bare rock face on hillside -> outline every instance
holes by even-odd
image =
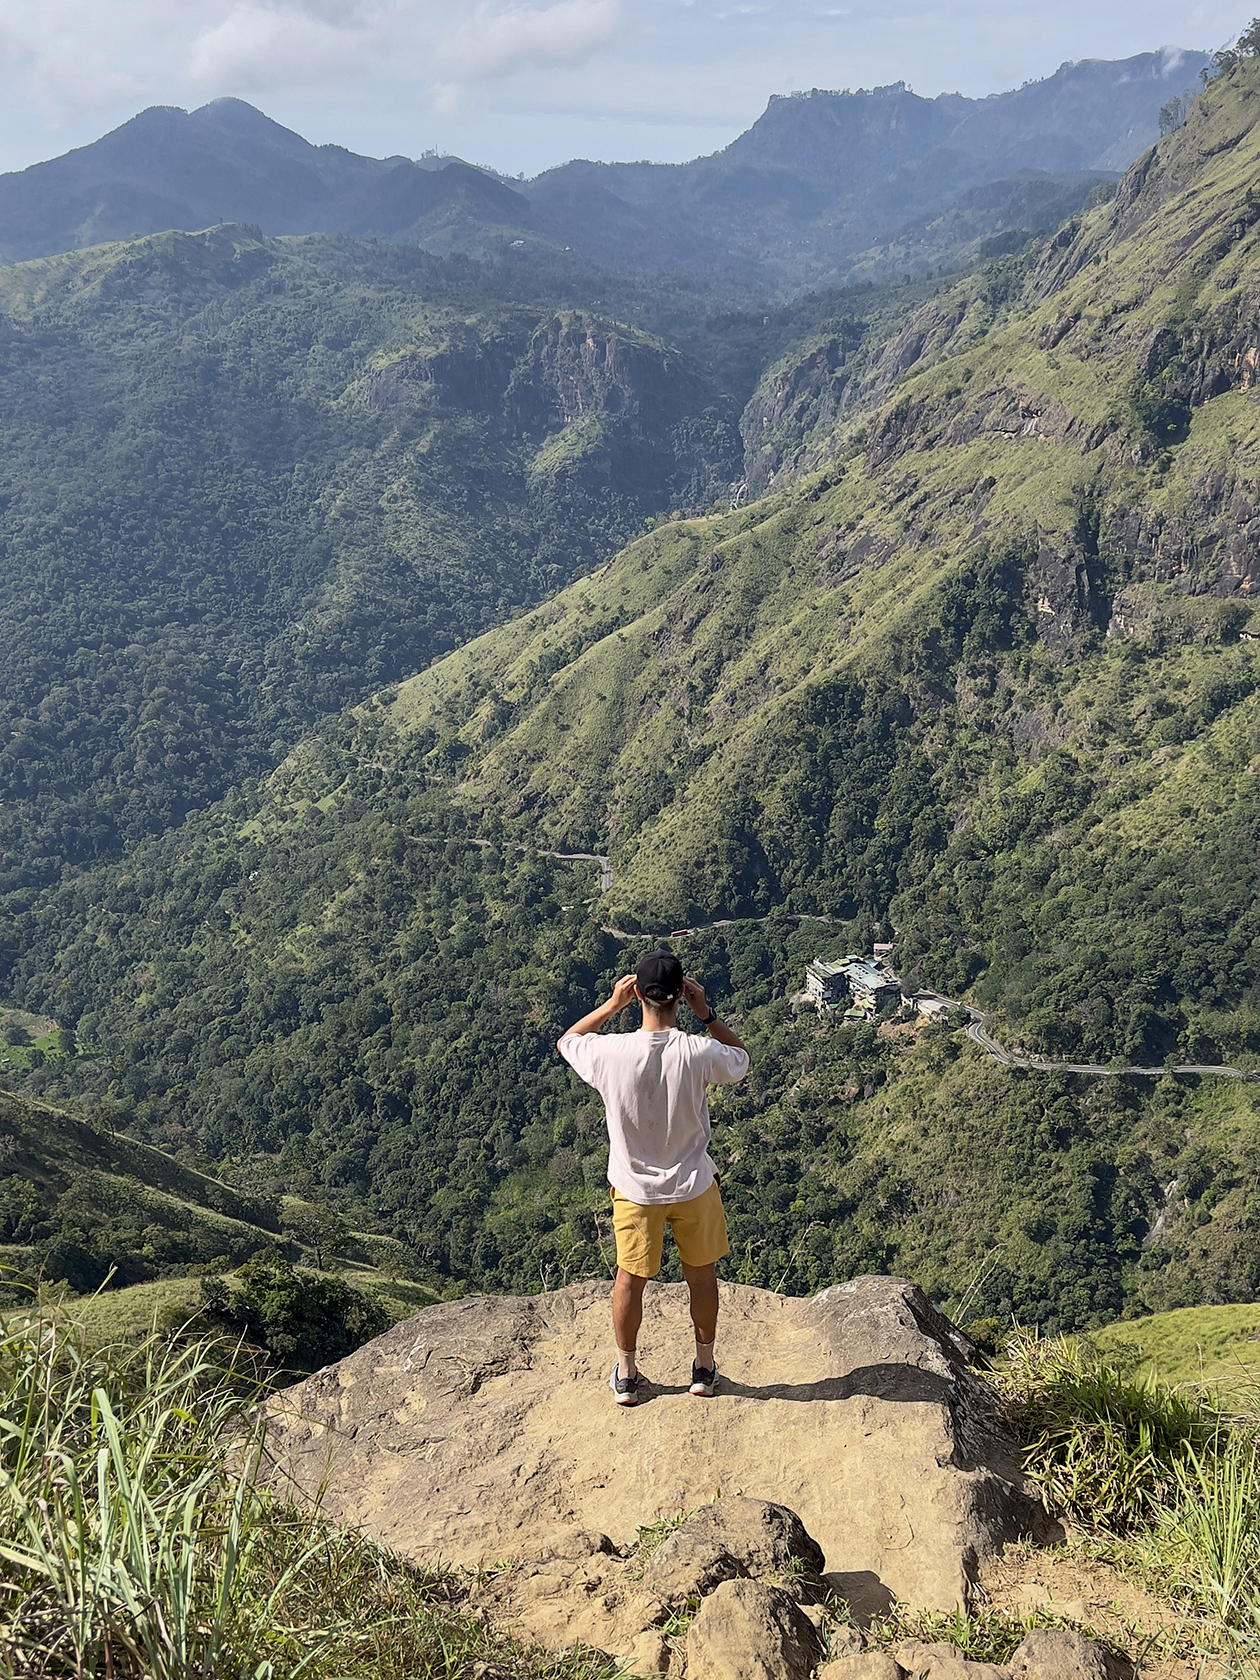
[[[765,1578],[795,1549],[794,1580],[823,1573],[860,1616],[884,1610],[894,1596],[921,1608],[949,1608],[964,1600],[975,1565],[1035,1518],[987,1385],[966,1366],[966,1343],[912,1283],[871,1276],[798,1300],[743,1286],[724,1285],[719,1350],[724,1383],[709,1402],[687,1394],[693,1340],[682,1286],[650,1287],[638,1352],[651,1386],[637,1409],[618,1408],[609,1393],[609,1287],[591,1282],[533,1298],[478,1297],[431,1307],[280,1397],[269,1434],[280,1479],[310,1494],[325,1485],[325,1508],[408,1556],[471,1566],[507,1558],[530,1559],[540,1628],[560,1578],[589,1577],[586,1600],[642,1630],[659,1620],[691,1570],[707,1571],[705,1592],[724,1579]],[[740,1540],[727,1524],[667,1548],[642,1580],[609,1584],[613,1553],[633,1543],[640,1528],[736,1494],[789,1509],[779,1517],[747,1516]]]

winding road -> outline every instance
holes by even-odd
[[[610,891],[613,884],[613,873],[610,859],[607,855],[584,852],[540,851],[538,855],[568,861],[584,860],[597,862],[600,866],[600,893]]]
[[[1206,1064],[1186,1064],[1155,1066],[1081,1064],[1018,1056],[1006,1050],[992,1038],[985,1025],[986,1016],[968,1005],[957,1005],[966,1009],[970,1018],[966,1031],[969,1038],[1004,1066],[1035,1071],[1059,1072],[1108,1077],[1137,1076],[1158,1077],[1167,1074],[1216,1076],[1260,1084],[1260,1072],[1249,1072],[1229,1066]],[[953,1004],[955,1000],[942,998],[942,1003]]]
[[[1030,1071],[1065,1073],[1101,1077],[1188,1075],[1230,1078],[1246,1083],[1260,1083],[1260,1072],[1213,1064],[1184,1064],[1153,1066],[1088,1064],[1056,1061],[1017,1055],[1001,1046],[988,1031],[984,1013],[967,1004],[938,994],[926,992],[919,994],[950,1007],[964,1009],[969,1017],[966,1036],[1003,1066]],[[775,919],[790,919],[837,926],[846,925],[842,919],[804,913],[780,913],[776,916],[732,918],[672,930],[668,938],[678,939],[736,925],[752,925]],[[600,893],[608,893],[614,883],[610,856],[588,852],[565,852],[541,849],[537,855],[564,861],[594,861],[600,865]],[[601,930],[621,940],[662,937],[657,934],[632,932],[604,924]],[[472,839],[470,843],[485,847],[493,843],[482,839]],[[517,844],[510,849],[524,851],[531,848]]]

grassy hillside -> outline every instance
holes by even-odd
[[[1180,1309],[1105,1327],[1093,1339],[1107,1355],[1123,1351],[1135,1360],[1139,1374],[1151,1374],[1169,1384],[1208,1384],[1228,1395],[1236,1395],[1251,1403],[1260,1377],[1260,1304],[1237,1304]]]
[[[66,1279],[79,1288],[93,1290],[111,1274],[125,1284],[215,1262],[236,1265],[261,1248],[281,1241],[278,1201],[252,1196],[116,1130],[117,1106],[99,1108],[87,1120],[42,1102],[0,1091],[0,1243],[7,1245],[7,1263],[23,1274]]]
[[[1250,604],[1260,421],[1251,390],[1260,270],[1245,184],[1260,163],[1260,66],[1250,60],[1213,85],[1182,128],[1133,169],[1112,201],[1065,231],[1017,286],[1010,266],[936,296],[862,368],[855,413],[814,411],[808,443],[829,459],[733,514],[663,524],[571,588],[360,707],[294,751],[275,775],[110,870],[83,874],[31,910],[12,969],[14,1002],[71,1023],[111,1059],[38,1072],[50,1089],[113,1083],[138,1123],[165,1141],[187,1128],[211,1154],[245,1157],[373,1217],[440,1273],[496,1286],[542,1284],[606,1264],[599,1113],[555,1059],[553,1037],[650,937],[737,917],[687,944],[687,956],[748,1028],[758,1071],[719,1106],[740,1277],[799,1290],[871,1267],[911,1273],[959,1313],[1068,1326],[1256,1294],[1253,1090],[1179,1080],[1090,1082],[1006,1071],[949,1037],[877,1038],[793,1012],[803,962],[896,930],[902,974],[992,1009],[1007,1040],[1093,1061],[1256,1061],[1260,1046],[1256,857],[1260,619]],[[547,853],[609,854],[614,884],[602,892],[597,865]]]
[[[163,1333],[188,1327],[191,1333],[207,1333],[207,1321],[200,1316],[205,1305],[201,1279],[193,1277],[165,1279],[115,1288],[64,1302],[59,1309],[64,1319],[80,1328],[87,1341],[95,1346],[139,1344],[154,1328]],[[352,1267],[335,1274],[385,1309],[384,1321],[402,1321],[440,1298],[425,1285],[385,1277],[369,1268]]]

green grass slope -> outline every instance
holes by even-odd
[[[238,1263],[260,1248],[281,1240],[277,1205],[239,1192],[150,1145],[114,1131],[103,1109],[92,1122],[32,1098],[0,1091],[0,1236],[20,1270],[65,1278],[83,1288],[96,1288],[111,1271],[124,1283],[216,1260]]]
[[[96,1346],[137,1344],[153,1329],[166,1333],[188,1327],[194,1333],[206,1333],[208,1321],[202,1316],[204,1301],[200,1277],[173,1278],[105,1290],[62,1303],[63,1316],[81,1328],[89,1342]],[[397,1323],[439,1300],[438,1295],[421,1284],[386,1277],[369,1267],[352,1267],[334,1274],[384,1308],[384,1317]]]
[[[1094,1341],[1108,1354],[1122,1351],[1135,1360],[1138,1371],[1170,1384],[1205,1384],[1252,1405],[1260,1378],[1260,1304],[1237,1304],[1184,1308],[1106,1327],[1094,1333]]]

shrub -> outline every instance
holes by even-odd
[[[1020,1330],[1006,1345],[1007,1368],[997,1378],[1012,1422],[1024,1445],[1025,1473],[1042,1488],[1052,1509],[1084,1528],[1123,1534],[1147,1524],[1174,1496],[1180,1472],[1195,1462],[1195,1451],[1209,1451],[1220,1430],[1219,1419],[1199,1402],[1154,1380],[1134,1378],[1083,1339],[1047,1339]]]
[[[279,1248],[259,1252],[236,1271],[237,1289],[220,1279],[203,1279],[202,1290],[205,1313],[265,1348],[279,1366],[287,1369],[308,1371],[341,1358],[390,1326],[392,1319],[380,1302],[359,1292],[339,1278],[295,1268]]]

